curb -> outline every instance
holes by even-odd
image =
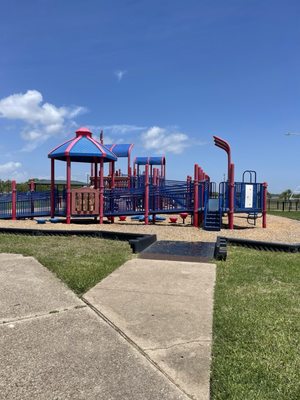
[[[215,242],[214,257],[215,259],[221,261],[226,261],[227,257],[227,242],[226,238],[218,236],[217,239],[216,244]]]
[[[37,229],[15,228],[0,228],[0,233],[13,234],[27,235],[32,236],[76,236],[95,237],[114,240],[127,241],[130,245],[133,253],[138,253],[145,249],[157,240],[157,236],[154,234],[141,234],[118,232],[108,231],[86,230],[49,230],[45,229],[41,230]]]
[[[257,250],[271,251],[276,252],[284,252],[295,253],[300,252],[300,243],[291,244],[287,243],[273,242],[261,241],[242,239],[234,238],[218,237],[217,239],[217,243],[219,239],[224,241],[224,240],[228,243],[235,245],[249,248],[253,248]]]

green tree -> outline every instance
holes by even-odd
[[[285,202],[286,201],[290,198],[290,197],[292,193],[293,192],[289,189],[288,189],[284,191],[280,194],[280,198],[283,198]]]

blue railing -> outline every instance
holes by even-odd
[[[234,189],[234,208],[235,212],[250,212],[252,213],[257,212],[261,212],[263,207],[263,183],[255,183],[235,182]],[[252,195],[250,194],[251,197],[248,203],[246,198],[247,194],[247,185],[252,186]]]
[[[61,191],[55,190],[55,198],[54,196],[55,202],[55,208],[54,206],[55,211],[55,215],[60,216],[65,216],[66,214],[66,191],[64,190]]]
[[[10,219],[12,216],[12,193],[0,193],[0,218],[6,219],[6,218]]]
[[[229,186],[228,182],[221,182],[219,185],[219,208],[221,212],[227,212],[229,208]]]
[[[104,216],[120,215],[143,214],[145,210],[144,200],[144,190],[140,189],[132,189],[128,190],[116,189],[113,189],[104,191]]]
[[[253,213],[261,212],[263,207],[263,183],[258,183],[235,182],[234,187],[234,212],[238,212]],[[228,212],[229,208],[229,187],[228,182],[222,182],[219,186],[219,206],[222,212]],[[250,199],[247,201],[246,197],[247,193],[247,185],[252,186],[252,194],[249,190],[249,195]]]
[[[31,192],[23,193],[17,192],[16,199],[16,214],[17,218],[22,218],[38,216],[45,216],[50,214],[50,191],[46,191],[42,192]]]
[[[159,186],[149,185],[149,213],[163,213],[194,212],[194,182],[164,180]],[[143,214],[145,211],[145,186],[129,189],[125,188],[106,189],[104,192],[104,215],[108,216],[119,215]],[[27,218],[50,215],[51,194],[49,190],[42,192],[33,192],[21,193],[17,192],[16,197],[16,214],[17,218]],[[260,183],[254,183],[236,182],[234,188],[234,212],[258,213],[262,211],[263,199],[263,185]],[[207,182],[198,182],[198,210],[202,211],[206,214],[208,202],[211,197],[215,197],[215,185]],[[0,218],[7,218],[8,219],[12,217],[12,193],[4,193],[0,195]],[[219,208],[221,213],[228,213],[229,205],[229,189],[228,182],[222,182],[219,186]],[[60,216],[66,216],[66,191],[56,191],[54,196],[55,202],[55,215]],[[250,184],[253,188],[246,188]],[[245,198],[250,196],[250,200]]]

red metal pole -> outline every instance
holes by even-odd
[[[115,161],[112,161],[111,166],[111,189],[114,189],[115,187]],[[111,223],[114,223],[114,217],[111,217],[110,219]]]
[[[159,169],[157,168],[156,167],[154,173],[155,171],[155,177],[154,181],[156,186],[158,186],[159,182]]]
[[[194,227],[198,227],[198,216],[199,200],[199,196],[198,177],[199,169],[197,164],[195,164],[194,169],[194,210],[193,223]]]
[[[231,163],[230,168],[230,172],[229,191],[229,206],[228,221],[229,229],[233,230],[232,229],[234,228],[234,165],[235,164]]]
[[[30,180],[29,190],[32,192],[36,191],[35,190],[35,183],[33,179]]]
[[[12,197],[12,220],[16,220],[16,203],[17,197],[16,182],[14,179],[11,183]]]
[[[144,216],[145,220],[145,224],[148,225],[149,221],[149,164],[146,164],[145,169],[145,201],[145,214]]]
[[[30,192],[32,194],[35,190],[35,184],[33,179],[31,179],[29,184],[29,188]],[[30,200],[31,206],[31,213],[33,216],[34,212],[34,201],[33,199],[31,194],[31,196],[31,202]],[[31,221],[33,218],[34,217],[31,217]]]
[[[198,197],[201,197],[201,205],[202,209],[204,207],[205,193],[205,185],[206,187],[205,179],[205,175],[204,171],[200,166],[199,169],[199,173],[198,178],[199,182],[198,187],[198,193],[201,187],[201,196]],[[202,225],[204,217],[203,213],[205,213],[202,211],[200,216],[199,217],[198,225],[199,227]],[[198,206],[199,208],[199,203]]]
[[[66,192],[67,196],[66,201],[67,199],[66,210],[66,223],[69,224],[70,224],[71,218],[71,164],[70,157],[67,157],[67,188]]]
[[[128,186],[129,190],[131,186],[131,168],[132,167],[128,166]]]
[[[115,187],[115,163],[113,160],[111,167],[111,188],[114,189]]]
[[[94,183],[94,188],[97,189],[98,187],[98,165],[96,161],[94,164],[94,171],[95,173],[94,178],[95,176]]]
[[[103,168],[104,170],[104,165],[103,158],[101,158],[100,163],[100,182],[99,201],[99,223],[101,224],[103,223],[104,211],[104,173]]]
[[[128,182],[128,187],[130,190],[131,184],[131,171],[130,158],[130,154],[128,154],[127,172]]]
[[[55,212],[55,159],[53,158],[51,158],[51,191],[50,208],[50,212],[51,218],[54,218]]]
[[[157,207],[157,194],[158,176],[158,169],[154,167],[153,172],[152,184],[155,188],[154,195],[154,203],[153,205],[155,210]],[[156,221],[156,214],[153,214],[152,219],[154,225]]]
[[[93,169],[94,166],[92,162],[91,164],[91,169],[90,178],[94,177],[94,167]],[[92,179],[90,179],[90,184],[92,184]]]
[[[163,167],[163,177],[165,180],[166,176],[166,166],[164,162]]]
[[[263,202],[262,219],[262,224],[263,228],[266,228],[267,226],[267,187],[268,185],[265,181],[263,184]]]
[[[137,179],[136,180],[137,174],[137,172],[135,167],[134,165],[133,175],[134,179],[133,180],[133,184],[135,188],[137,187],[136,183]]]

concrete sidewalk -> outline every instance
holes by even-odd
[[[133,260],[124,265],[86,294],[85,298],[92,306],[88,306],[76,296],[50,272],[31,257],[0,254],[0,399],[32,399],[63,400],[68,399],[143,400],[154,399],[186,400],[192,398],[208,400],[208,387],[211,328],[212,294],[215,270],[212,264],[154,262],[147,260]]]
[[[100,315],[105,318],[134,344],[148,360],[185,393],[194,399],[209,400],[209,379],[212,332],[213,291],[215,279],[215,265],[212,264],[138,259],[133,259],[122,266],[88,292],[83,297],[98,310]]]

